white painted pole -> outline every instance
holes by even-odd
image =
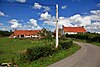
[[[58,4],[56,4],[56,49],[58,46]]]

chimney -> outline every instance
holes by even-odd
[[[85,27],[83,26],[82,26],[83,28]]]
[[[64,25],[62,25],[62,28],[64,28]]]

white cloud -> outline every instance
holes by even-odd
[[[5,15],[5,13],[1,11],[0,12],[0,16],[9,17],[8,15]]]
[[[91,32],[100,32],[100,22],[93,22],[92,24],[87,26],[86,29]]]
[[[43,13],[39,16],[41,17],[40,20],[49,21],[51,20],[51,15],[47,12]]]
[[[13,25],[10,26],[12,27],[10,28],[16,28],[21,24],[18,23],[19,21],[15,19],[13,19],[8,22]]]
[[[34,4],[33,8],[36,9],[41,9],[42,7],[43,6],[38,3],[34,3]]]
[[[7,28],[2,28],[3,31],[7,31]]]
[[[90,12],[92,15],[90,15],[91,20],[96,21],[100,21],[100,10],[94,10]]]
[[[26,0],[15,0],[22,3],[26,2]]]
[[[50,11],[51,10],[50,7],[46,6],[43,6],[38,3],[34,3],[34,4],[33,8],[36,9],[42,9],[43,7],[44,11]]]
[[[100,33],[100,10],[92,10],[91,12],[90,10],[90,15],[87,15],[83,16],[79,14],[74,15],[70,17],[65,18],[67,17],[59,17],[58,23],[59,25],[57,26],[62,27],[62,25],[67,26],[75,27],[76,26],[83,26],[89,31],[93,30],[94,31],[99,31]],[[56,22],[54,21],[52,21],[52,19],[48,21],[44,21],[44,24],[47,24],[52,26],[56,26]]]
[[[97,7],[100,7],[100,3],[99,4],[98,2]]]
[[[52,9],[48,8],[50,7],[44,6],[43,5],[44,11],[50,11]]]
[[[90,11],[90,13],[95,14],[100,14],[100,10],[94,10]]]
[[[84,22],[80,25],[82,26],[86,26],[91,24],[91,20],[90,16],[86,16],[84,17],[83,18]]]
[[[30,23],[34,26],[38,26],[37,22],[38,21],[34,19],[30,19]]]
[[[27,1],[25,0],[9,0],[7,1],[12,2],[16,1],[21,3],[25,3]]]
[[[5,14],[4,13],[0,11],[0,16],[5,16]]]
[[[95,22],[91,24],[94,26],[97,25],[95,26],[100,26],[100,22]]]
[[[48,21],[44,21],[44,24],[47,24],[51,26],[55,26],[56,22]]]
[[[60,7],[63,9],[66,9],[67,7],[67,5],[65,5]]]
[[[72,26],[72,24],[71,24],[69,19],[65,18],[61,19],[59,19],[58,24],[58,25],[61,29],[62,25],[67,26]]]
[[[77,15],[72,16],[69,18],[70,22],[77,26],[85,26],[91,24],[91,20],[89,16],[84,16],[84,17],[79,14],[75,14]]]
[[[0,23],[0,26],[3,26],[3,23]]]
[[[90,16],[91,20],[96,21],[100,21],[100,16],[98,15],[92,15]]]
[[[52,15],[47,12],[44,13],[41,13],[40,16],[40,20],[43,20],[44,21],[43,25],[48,24],[46,25],[55,26],[55,17],[54,16],[50,16]]]
[[[41,27],[37,24],[37,20],[33,19],[30,19],[29,22],[26,22],[30,25],[27,25],[27,27],[35,29],[41,29]]]
[[[29,30],[38,29],[43,29],[38,25],[37,20],[33,19],[29,19],[29,20],[26,24],[25,22],[22,26],[22,23],[18,23],[22,20],[19,20],[13,19],[8,22],[11,24],[10,28],[13,29],[19,29],[23,30],[27,30],[31,29]]]
[[[59,19],[64,19],[64,17],[59,17]]]
[[[96,11],[92,11],[89,13],[96,14]]]
[[[19,23],[18,27],[21,28],[23,27],[21,23]]]
[[[29,25],[24,25],[23,28],[27,28],[28,26]]]
[[[81,15],[79,14],[75,14],[77,15],[72,16],[69,18],[71,21],[72,22],[79,23],[77,24],[84,23],[84,21]]]

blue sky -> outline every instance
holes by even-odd
[[[62,25],[67,26],[83,26],[85,27],[87,31],[96,32],[100,32],[100,0],[0,0],[0,30],[12,30],[16,29],[20,30],[21,29],[25,30],[28,29],[26,30],[42,29],[43,27],[48,28],[53,31],[55,28],[55,5],[58,4],[59,6],[59,27],[60,29]]]

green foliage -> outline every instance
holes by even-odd
[[[100,46],[100,43],[93,42],[92,44],[99,46]]]
[[[59,50],[59,51],[54,53],[53,55],[52,53],[52,56],[45,57],[38,60],[34,61],[30,63],[21,63],[20,62],[19,67],[47,67],[47,65],[49,65],[61,60],[62,59],[63,59],[69,56],[74,53],[80,49],[80,46],[79,46],[75,44],[74,44],[67,50]]]
[[[48,37],[52,37],[52,32],[48,29],[44,28],[41,30],[42,31],[38,33],[40,34],[42,38]]]
[[[70,48],[73,44],[73,41],[71,40],[66,40],[68,41],[60,42],[61,45],[60,46],[61,49],[66,49]]]
[[[12,62],[18,64],[19,67],[46,67],[47,65],[55,62],[61,60],[61,59],[66,57],[73,53],[75,53],[79,48],[79,46],[77,45],[73,45],[69,48],[67,50],[55,49],[55,40],[56,39],[52,38],[51,39],[47,38],[39,40],[22,39],[21,40],[19,39],[10,39],[6,37],[2,37],[1,39],[0,37],[0,52],[3,52],[1,53],[0,54],[0,63],[8,62]],[[28,49],[33,47],[36,48],[34,47],[38,47],[40,46],[45,46],[50,47],[50,50],[51,48],[54,52],[53,54],[46,57],[42,57],[37,60],[33,61],[30,63],[24,63],[19,61],[20,57],[20,52],[23,52],[23,54],[26,50],[25,49],[29,48]],[[66,39],[60,39],[61,42],[62,40],[62,42],[66,40],[67,41]],[[22,59],[23,61],[25,60],[23,59]],[[23,51],[24,49],[25,51]]]
[[[66,37],[77,38],[77,39],[86,40],[88,42],[100,42],[100,34],[94,33],[80,33],[76,34],[72,34],[68,35],[67,33]]]
[[[10,36],[12,33],[12,31],[8,32],[10,31],[0,31],[0,36],[4,37],[5,36]]]
[[[58,52],[58,51],[63,49],[63,50],[67,49],[71,47],[73,43],[71,40],[59,40],[61,41],[58,49],[55,48],[55,46],[49,45],[41,46],[29,48],[25,51],[27,52],[21,53],[20,57],[20,61],[21,60],[24,62],[31,62],[39,59],[43,57],[50,56],[52,56],[53,53]],[[46,38],[45,37],[45,39],[46,39]],[[60,49],[59,50],[59,48],[60,48]]]
[[[54,44],[55,40],[54,38],[51,42],[48,38],[48,40],[37,40],[23,39],[11,39],[7,37],[1,37],[0,40],[0,63],[5,62],[11,62],[13,56],[15,59],[15,63],[19,58],[19,56],[20,52],[21,52],[26,49],[28,48],[41,46],[48,45],[52,45],[50,44],[54,45],[56,44]]]
[[[33,61],[38,59],[42,57],[45,57],[51,55],[56,51],[52,49],[51,50],[50,46],[38,46],[40,47],[36,47],[28,48],[26,52],[27,53],[22,53],[21,55],[21,59],[25,61],[25,62],[28,61]]]

